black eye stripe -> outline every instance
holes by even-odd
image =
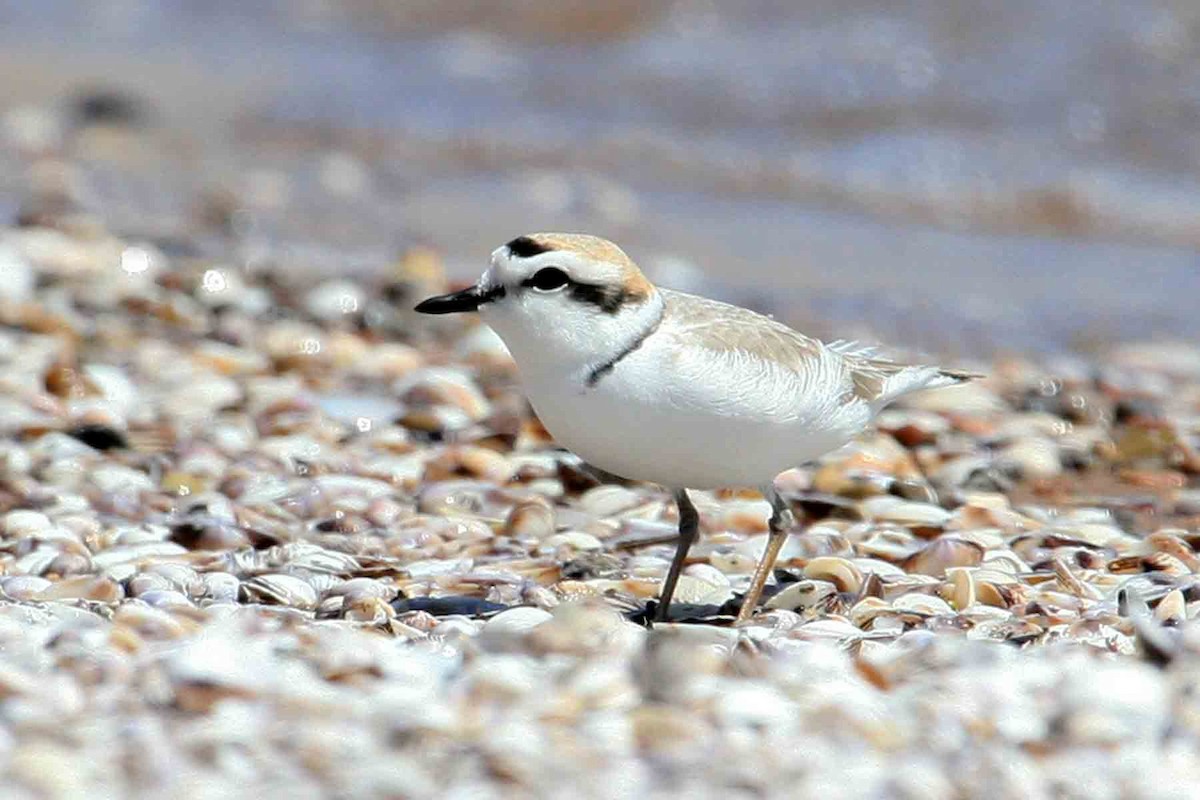
[[[600,310],[607,314],[614,314],[631,298],[623,288],[580,283],[572,283],[570,290],[572,300],[596,306]]]
[[[572,280],[564,271],[556,267],[547,267],[540,270],[520,283],[522,287],[547,292],[566,287],[572,300],[595,307],[606,314],[614,314],[626,303],[633,299],[622,287],[584,283]]]

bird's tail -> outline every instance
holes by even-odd
[[[871,397],[865,397],[877,410],[885,406],[900,396],[919,391],[953,386],[974,379],[985,377],[980,373],[927,366],[897,366],[894,371],[883,379]]]
[[[985,378],[986,374],[962,370],[946,369],[939,368],[936,375],[927,387],[953,385],[972,380]]]

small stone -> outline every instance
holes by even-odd
[[[843,558],[828,556],[812,559],[804,566],[804,577],[833,584],[839,592],[855,593],[862,587],[863,575],[860,569],[851,562]]]
[[[240,593],[247,602],[256,602],[294,607],[303,610],[311,610],[316,607],[318,600],[318,593],[309,583],[299,578],[282,574],[272,574],[251,578],[242,584]]]
[[[952,513],[934,504],[910,501],[890,496],[879,496],[866,499],[859,504],[859,509],[865,519],[887,521],[913,527],[940,528],[948,522]]]
[[[50,581],[43,578],[29,575],[14,575],[0,578],[0,592],[9,599],[17,601],[23,601],[36,600],[47,589],[52,585]]]
[[[7,314],[6,307],[14,307],[22,303],[26,303],[33,299],[36,276],[32,266],[15,247],[0,241],[0,314]]]
[[[0,521],[0,529],[6,537],[19,538],[24,538],[48,531],[54,526],[51,521],[44,513],[28,510],[15,510],[6,513]]]
[[[1003,448],[997,455],[996,460],[998,466],[1012,471],[1022,479],[1030,480],[1056,477],[1064,470],[1057,445],[1053,441],[1042,438],[1023,438]]]
[[[113,604],[124,598],[124,593],[119,584],[108,578],[83,575],[63,579],[50,585],[37,595],[37,600],[48,601],[61,601],[84,600]]]
[[[332,280],[320,284],[311,290],[305,297],[305,310],[314,317],[326,323],[337,322],[354,318],[363,312],[366,302],[366,296],[362,289],[353,282],[345,280]]]
[[[581,496],[579,502],[581,507],[587,512],[597,517],[608,517],[617,515],[621,512],[633,508],[642,502],[642,496],[636,491],[618,485],[602,485],[589,490]]]
[[[532,607],[516,607],[501,612],[492,617],[485,623],[481,632],[481,643],[493,649],[503,648],[517,643],[519,639],[540,625],[552,619],[552,615],[544,610]]]
[[[816,607],[823,601],[837,593],[838,589],[833,583],[823,580],[804,580],[793,582],[787,585],[780,591],[768,599],[765,605],[767,609],[783,609],[795,611]],[[854,624],[860,624],[857,620]]]
[[[446,368],[429,367],[412,371],[395,382],[392,387],[394,394],[407,404],[430,406],[446,405],[452,407],[473,422],[483,419],[491,413],[491,405],[472,379],[462,371]]]
[[[691,573],[680,574],[672,602],[702,606],[707,605],[719,606],[733,597],[733,591],[727,581],[712,580],[707,576],[701,577]]]
[[[545,498],[535,497],[518,502],[509,513],[505,521],[504,528],[505,535],[520,538],[539,540],[549,539],[554,534],[556,527],[556,517],[554,508]]]
[[[942,535],[925,546],[922,550],[906,559],[903,566],[906,570],[929,576],[940,577],[945,575],[947,570],[953,567],[968,567],[980,565],[986,549],[977,544],[956,536]]]

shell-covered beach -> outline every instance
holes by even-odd
[[[872,3],[539,3],[412,2],[0,3],[0,547],[0,800],[277,797],[298,798],[1189,798],[1200,782],[1200,271],[1195,270],[1200,177],[1194,134],[1200,22],[1189,3],[1104,2],[1085,16],[1037,2],[884,8]],[[850,338],[987,377],[903,399],[849,446],[779,476],[779,490],[803,521],[782,552],[763,606],[745,628],[731,625],[766,537],[767,503],[753,491],[694,492],[702,524],[667,624],[646,622],[675,546],[675,503],[661,486],[599,482],[535,419],[502,343],[474,318],[417,316],[415,303],[475,279],[492,248],[524,232],[585,229],[619,241],[657,283],[748,305],[828,340]]]
[[[116,236],[84,218],[0,232],[3,448],[0,452],[0,765],[8,797],[281,795],[378,797],[575,795],[609,797],[801,795],[819,797],[1185,797],[1200,778],[1200,554],[1200,349],[1190,345],[1124,345],[1095,356],[979,362],[987,380],[916,396],[882,414],[877,432],[779,480],[785,494],[811,521],[786,546],[767,608],[742,630],[728,625],[765,538],[766,503],[753,494],[698,493],[703,535],[680,585],[681,621],[648,628],[640,611],[657,592],[671,549],[675,521],[669,495],[653,485],[596,485],[533,419],[500,343],[476,321],[425,321],[410,313],[411,300],[445,287],[435,252],[410,249],[375,281],[294,277],[281,270],[246,271]]]

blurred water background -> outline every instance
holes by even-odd
[[[753,303],[831,335],[877,336],[940,351],[1055,350],[1142,336],[1197,338],[1200,330],[1200,7],[1194,0],[975,0],[892,2],[885,0],[613,0],[590,2],[451,0],[109,0],[0,0],[0,213],[18,216],[56,191],[123,232],[231,251],[248,269],[264,258],[337,273],[381,270],[411,243],[431,243],[444,252],[455,276],[474,276],[494,246],[527,230],[587,230],[618,240],[662,282]]]

